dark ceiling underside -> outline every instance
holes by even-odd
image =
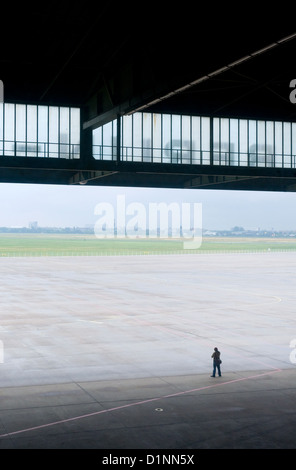
[[[10,9],[1,7],[1,33],[0,75],[5,85],[6,101],[67,104],[83,106],[90,100],[95,100],[98,113],[129,102],[131,107],[149,102],[244,57],[296,32],[295,26],[287,24],[289,14],[285,9],[283,22],[280,14],[255,10],[248,6],[242,8],[206,6],[190,2],[190,7],[184,8],[178,4],[159,11],[151,4],[100,2],[39,2],[32,6],[26,1]],[[272,49],[173,97],[162,102],[156,108],[166,111],[214,114],[259,116],[291,119],[296,116],[296,110],[289,101],[289,82],[296,77],[295,38]]]
[[[31,4],[26,2],[1,8],[1,26],[0,79],[4,82],[5,101],[25,103],[69,105],[82,107],[84,122],[97,118],[100,122],[139,108],[153,111],[186,114],[231,116],[289,121],[294,121],[296,117],[296,106],[289,101],[291,79],[296,78],[296,37],[292,37],[296,30],[293,21],[293,11],[265,11],[257,5],[243,4],[239,7],[208,5],[202,3],[170,4],[161,10],[156,3],[101,2],[54,1]],[[261,49],[261,54],[252,55]]]

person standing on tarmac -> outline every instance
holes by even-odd
[[[213,373],[211,376],[211,377],[215,377],[216,373],[216,369],[217,369],[219,377],[221,377],[221,372],[220,365],[222,362],[220,358],[221,353],[220,352],[216,346],[214,349],[214,352],[211,357],[213,360]]]

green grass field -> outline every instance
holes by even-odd
[[[197,250],[184,250],[182,240],[164,239],[98,239],[93,235],[36,234],[0,234],[0,257],[23,256],[84,256],[107,255],[127,255],[172,254],[176,254],[232,252],[253,252],[276,251],[292,251],[296,250],[296,239],[292,238],[221,238],[204,238],[201,247]]]

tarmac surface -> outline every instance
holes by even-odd
[[[11,449],[215,449],[295,449],[296,401],[296,344],[295,287],[296,253],[265,253],[258,254],[217,254],[98,257],[1,258],[0,315],[0,449]],[[222,377],[211,378],[212,368],[211,355],[215,346],[221,351]]]

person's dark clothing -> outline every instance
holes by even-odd
[[[220,364],[221,364],[220,355],[221,354],[219,350],[216,348],[215,347],[214,352],[211,357],[213,358],[213,372],[212,377],[215,377],[216,373],[216,369],[217,369],[219,377],[221,377],[221,373]]]

